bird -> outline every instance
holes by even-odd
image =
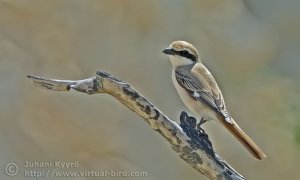
[[[208,69],[205,67],[200,58],[197,49],[191,44],[189,42],[178,40],[171,43],[171,45],[162,51],[164,54],[168,55],[172,65],[172,79],[174,86],[183,102],[187,107],[191,111],[201,118],[200,125],[208,121],[217,120],[251,153],[256,159],[261,160],[267,158],[265,154],[255,143],[237,124],[227,110],[222,93],[215,79]]]

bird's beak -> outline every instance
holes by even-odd
[[[168,47],[169,48],[164,49],[162,52],[168,55],[174,55],[175,53],[175,52],[172,48]]]

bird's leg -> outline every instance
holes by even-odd
[[[197,125],[198,130],[201,126],[203,124],[208,121],[204,119],[204,118],[203,116],[200,120],[200,121]]]

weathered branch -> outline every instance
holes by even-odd
[[[49,90],[58,91],[68,91],[72,89],[89,94],[106,93],[111,95],[140,116],[151,126],[151,128],[159,132],[171,145],[174,151],[184,160],[190,165],[210,179],[240,180],[245,178],[237,172],[220,157],[214,152],[212,145],[205,131],[200,127],[195,118],[189,116],[183,111],[180,117],[180,125],[166,116],[143,96],[128,84],[104,72],[97,72],[96,77],[92,77],[87,79],[75,81],[50,79],[34,76],[28,76],[36,86]]]

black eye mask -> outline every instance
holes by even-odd
[[[196,55],[195,57],[192,53],[191,55],[187,50],[183,50],[181,51],[177,51],[176,54],[180,56],[184,57],[193,61],[197,61]]]

